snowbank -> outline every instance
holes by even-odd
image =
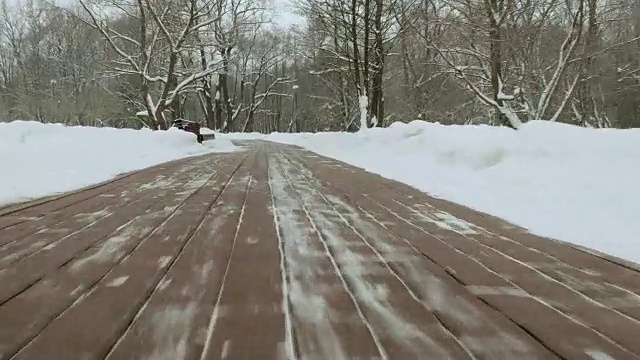
[[[177,129],[161,131],[81,127],[68,127],[58,124],[45,124],[27,121],[16,121],[9,123],[0,123],[0,205],[72,190],[107,180],[125,172],[140,169],[175,159],[212,152],[222,152],[233,151],[237,148],[228,140],[218,139],[198,144],[194,135]]]
[[[552,237],[585,246],[640,263],[640,242],[636,228],[640,223],[640,130],[590,129],[542,121],[529,122],[517,131],[486,126],[446,126],[418,121],[407,124],[397,123],[386,129],[371,129],[359,133],[272,134],[265,138],[273,141],[296,144],[323,155],[329,156],[382,175],[414,186],[428,193],[501,217],[540,235]]]

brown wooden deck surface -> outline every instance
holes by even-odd
[[[88,189],[0,211],[0,359],[86,360],[97,359],[471,359],[640,359],[640,273],[634,264],[536,236],[496,218],[423,194],[409,187],[297,148],[255,141],[242,152],[204,156],[160,165]]]

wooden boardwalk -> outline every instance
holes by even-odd
[[[534,235],[498,219],[415,191],[411,188],[294,147],[254,141],[242,152],[204,156],[160,165],[82,191],[0,211],[0,360],[178,359],[394,359],[640,359],[640,271],[632,264]]]

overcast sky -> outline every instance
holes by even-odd
[[[53,1],[57,4],[73,4],[73,3],[78,0],[55,0]],[[6,0],[8,4],[15,5],[13,4],[25,3],[25,0]]]
[[[291,8],[291,4],[289,0],[273,0],[276,10],[276,17],[275,22],[278,26],[283,27],[287,27],[294,24],[300,24],[304,22],[304,19],[301,17],[292,13]],[[70,5],[78,2],[77,0],[48,0],[60,5]],[[19,4],[25,2],[25,0],[7,0],[8,4],[13,5]]]
[[[294,24],[300,24],[304,23],[304,18],[292,12],[292,3],[288,0],[274,0],[274,3],[277,13],[279,13],[276,20],[278,25],[283,27],[287,27]]]

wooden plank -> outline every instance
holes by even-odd
[[[15,355],[15,359],[41,359],[62,358],[103,359],[111,347],[121,335],[166,271],[166,265],[170,264],[191,237],[209,208],[213,203],[243,157],[238,156],[236,162],[228,164],[209,181],[186,191],[189,196],[186,202],[177,209],[171,211],[171,216],[145,238],[119,263],[85,294],[68,309],[58,316],[27,345]],[[89,264],[89,269],[96,266]]]
[[[208,328],[222,284],[226,267],[230,259],[237,229],[246,195],[250,172],[249,163],[252,156],[235,173],[211,209],[205,216],[201,226],[196,230],[188,244],[168,269],[131,323],[110,350],[107,359],[153,358],[190,359],[198,359],[208,339]]]

